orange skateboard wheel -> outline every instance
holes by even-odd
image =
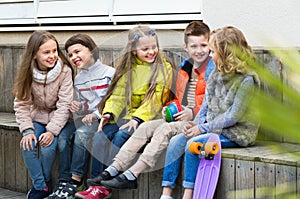
[[[189,151],[193,154],[200,154],[201,153],[201,149],[203,145],[201,142],[192,142],[189,147]]]
[[[205,153],[206,155],[213,154],[214,154],[214,155],[218,153],[219,149],[219,146],[217,142],[207,142],[205,145],[204,150],[205,148]]]

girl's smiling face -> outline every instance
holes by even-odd
[[[56,41],[50,39],[47,41],[39,47],[39,49],[34,57],[35,58],[39,69],[42,70],[46,70],[54,67],[58,59],[58,54],[57,45]]]
[[[81,44],[76,44],[69,46],[67,50],[69,59],[71,64],[79,69],[86,69],[94,63],[95,61],[91,52],[87,47]]]
[[[136,53],[136,56],[142,61],[149,63],[153,63],[158,53],[158,49],[157,42],[156,38],[152,36],[144,36],[140,38],[139,39],[136,44],[136,51],[133,53]]]

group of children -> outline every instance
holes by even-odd
[[[185,188],[183,199],[192,198],[197,169],[200,160],[198,156],[190,153],[187,149],[191,142],[198,141],[205,143],[208,136],[212,133],[219,134],[223,147],[249,146],[254,144],[258,130],[259,124],[251,120],[252,110],[248,105],[254,92],[260,85],[259,78],[236,53],[233,49],[237,47],[251,59],[255,59],[251,48],[240,30],[229,25],[211,32],[208,26],[199,20],[189,23],[184,32],[184,50],[190,55],[176,68],[164,56],[159,48],[157,33],[148,26],[139,25],[128,32],[128,42],[114,68],[100,62],[98,47],[91,37],[85,34],[77,34],[68,39],[64,45],[69,60],[64,56],[55,37],[47,31],[36,31],[30,36],[18,70],[13,89],[15,97],[14,108],[20,131],[23,135],[20,145],[25,164],[29,172],[33,185],[26,198],[33,199],[49,198],[56,199],[73,197],[95,199],[108,198],[113,189],[137,189],[137,177],[145,170],[153,169],[159,160],[164,160],[164,169],[161,199],[170,199],[179,173],[183,153],[185,163],[183,187]],[[51,193],[48,188],[52,167],[56,154],[58,147],[59,169],[58,183]],[[183,110],[174,115],[175,122],[166,122],[166,106],[173,102],[181,104]],[[87,179],[88,189],[84,190],[84,178],[87,174],[90,154],[92,154],[91,178]],[[74,78],[73,66],[79,71]],[[73,92],[77,95],[73,99]],[[167,155],[162,155],[165,150]]]

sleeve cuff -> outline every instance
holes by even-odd
[[[27,129],[23,131],[22,134],[24,136],[28,135],[29,134],[34,133],[34,130],[32,129]]]
[[[100,115],[99,110],[97,110],[93,112],[96,116],[99,121],[101,118],[101,113]]]
[[[139,125],[145,121],[137,117],[133,117],[132,119],[138,122]]]

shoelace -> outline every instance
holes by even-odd
[[[103,193],[103,191],[97,188],[96,188],[92,190],[91,193],[93,196],[97,196],[95,195],[100,192],[101,193]]]

